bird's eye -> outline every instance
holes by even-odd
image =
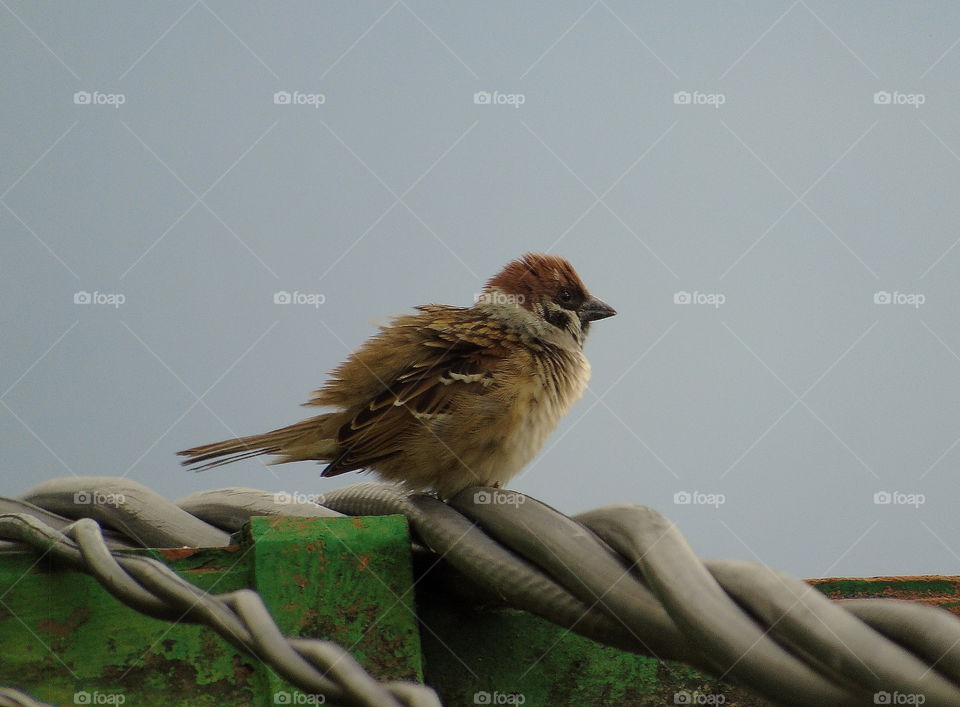
[[[558,293],[558,299],[560,302],[567,303],[571,302],[573,298],[572,292],[567,288],[561,288]]]

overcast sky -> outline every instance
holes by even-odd
[[[586,349],[594,369],[590,389],[513,487],[570,513],[613,503],[649,504],[675,520],[700,555],[763,561],[799,576],[960,573],[957,467],[960,456],[960,331],[957,326],[960,240],[960,4],[945,2],[550,3],[547,8],[509,3],[351,3],[121,2],[77,5],[5,1],[0,8],[0,232],[0,441],[4,494],[16,496],[40,481],[71,474],[128,476],[171,498],[232,484],[313,494],[365,479],[357,474],[324,480],[313,463],[266,468],[255,460],[198,474],[182,470],[174,453],[185,447],[283,426],[311,413],[298,407],[334,367],[390,316],[426,302],[469,305],[485,279],[525,250],[551,251],[570,259],[593,292],[617,308],[619,316],[594,324]]]

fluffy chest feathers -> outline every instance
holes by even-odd
[[[504,484],[521,470],[540,450],[559,421],[582,395],[590,378],[590,367],[577,341],[562,335],[546,342],[543,337],[543,324],[524,312],[508,311],[495,318],[505,330],[513,334],[502,358],[491,375],[490,387],[480,399],[464,394],[458,421],[473,420],[474,426],[453,423],[457,435],[474,436],[478,443],[464,445],[463,464],[486,485]]]
[[[487,385],[481,390],[477,381],[457,381],[460,388],[455,404],[450,413],[429,421],[431,435],[449,455],[435,453],[438,445],[423,437],[423,460],[432,448],[431,465],[447,465],[435,484],[442,496],[447,489],[469,485],[504,485],[522,469],[539,452],[559,421],[584,391],[590,375],[589,364],[581,352],[550,350],[532,351],[522,347],[511,354],[496,371],[490,374]]]
[[[516,465],[514,473],[540,451],[547,438],[560,420],[583,394],[590,377],[590,365],[580,351],[555,351],[551,353],[540,353],[531,357],[530,377],[524,376],[516,382],[516,399],[507,413],[509,434],[509,442],[505,443],[505,452],[516,456],[507,467]]]

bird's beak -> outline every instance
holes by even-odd
[[[582,322],[586,322],[598,320],[613,316],[618,312],[600,299],[590,296],[581,306],[578,311],[578,315]]]

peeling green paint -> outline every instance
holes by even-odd
[[[253,518],[247,531],[254,542],[252,569],[255,587],[271,610],[280,629],[285,635],[321,638],[349,647],[351,654],[371,673],[383,680],[422,680],[420,640],[413,605],[409,534],[404,516],[384,516],[378,517],[323,519],[289,518]],[[291,686],[271,675],[270,692],[293,691]]]
[[[272,705],[277,689],[292,690],[254,658],[242,654],[206,627],[151,619],[119,603],[91,577],[36,561],[34,553],[8,552],[0,554],[0,644],[0,685],[15,686],[53,704],[73,704],[77,691],[123,696],[125,705]],[[130,551],[162,560],[186,580],[214,594],[251,586],[258,589],[286,634],[325,637],[325,633],[369,631],[369,640],[357,642],[356,658],[384,677],[415,679],[420,676],[420,647],[412,605],[409,539],[405,519],[399,517],[370,518],[357,525],[352,518],[267,520],[252,533],[264,543],[259,549],[250,544],[221,548]],[[264,553],[276,552],[280,563],[262,562]],[[367,564],[358,563],[350,550],[368,558]],[[336,591],[336,586],[350,586],[350,592]],[[383,585],[373,578],[374,574],[387,580]]]
[[[674,704],[677,693],[713,697],[711,702],[751,707],[767,702],[682,664],[659,661],[605,647],[521,611],[476,609],[431,587],[430,577],[414,584],[406,519],[400,516],[352,518],[256,518],[236,537],[239,544],[224,548],[133,551],[163,561],[190,582],[214,594],[251,586],[258,591],[285,634],[329,639],[348,647],[352,655],[379,678],[424,680],[437,689],[445,705],[475,705],[479,693],[488,693],[491,703],[512,704],[510,696],[522,695],[524,706],[568,704],[651,705]],[[272,705],[277,691],[295,692],[257,660],[239,652],[206,627],[150,619],[122,605],[87,575],[55,567],[31,553],[0,552],[0,685],[15,686],[53,704],[73,704],[76,691],[123,694],[126,705]],[[960,613],[960,577],[836,578],[810,581],[821,591],[834,598],[887,597],[918,600]]]

